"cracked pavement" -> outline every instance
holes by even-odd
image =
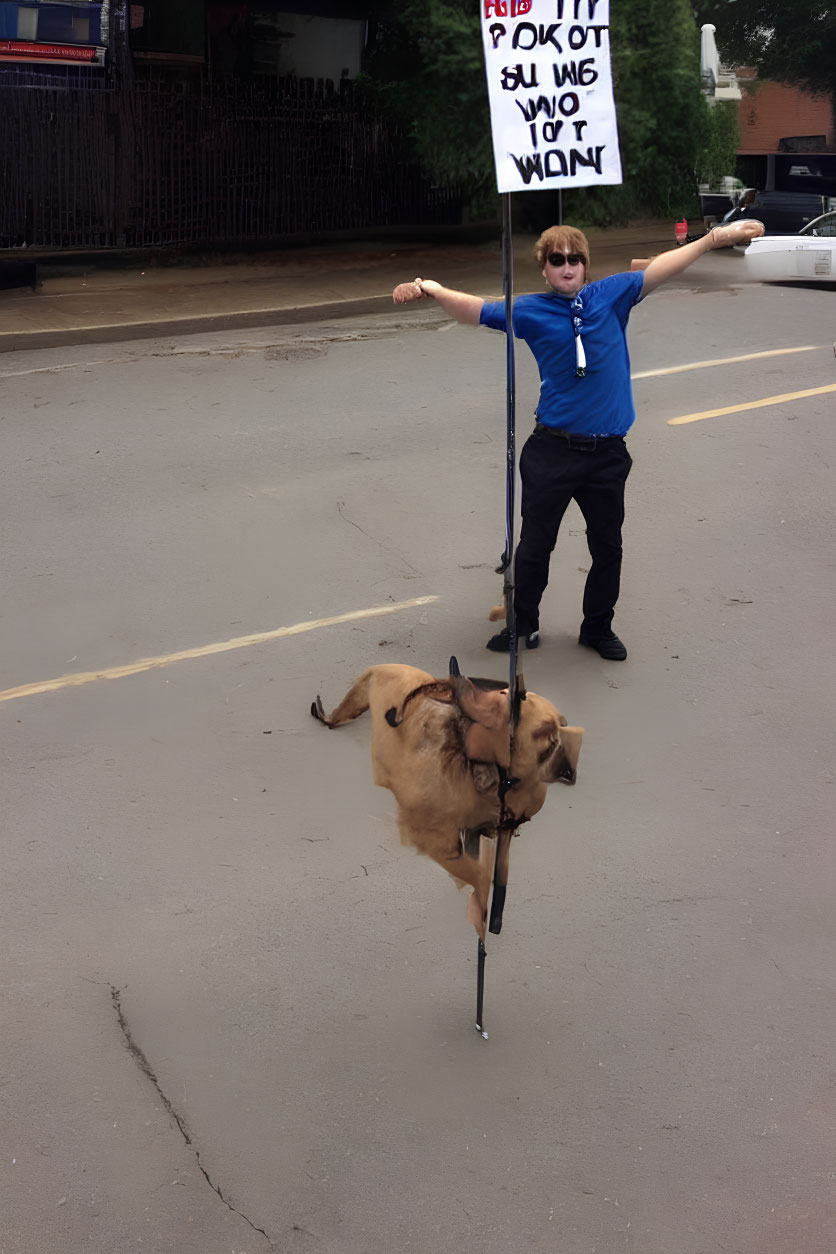
[[[134,1038],[124,1015],[120,990],[110,987],[111,998],[126,1045],[142,1073],[155,1088],[166,1111],[182,1135],[185,1145],[192,1151],[203,1178],[230,1211],[244,1219],[253,1230],[268,1241],[271,1249],[275,1249],[266,1232],[234,1206],[224,1194],[222,1189],[211,1177],[201,1160],[200,1149],[194,1142],[183,1118],[161,1088],[160,1083],[143,1051]]]

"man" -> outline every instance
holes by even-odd
[[[539,369],[541,382],[535,429],[520,453],[522,529],[516,555],[514,600],[517,634],[530,650],[539,646],[539,605],[548,581],[549,564],[563,514],[573,498],[585,519],[591,564],[585,586],[579,642],[611,661],[625,660],[628,650],[611,628],[620,585],[625,484],[632,462],[623,439],[635,419],[626,335],[629,313],[639,300],[713,248],[744,242],[763,233],[763,226],[754,220],[718,227],[697,240],[633,265],[635,269],[588,284],[589,244],[581,230],[568,226],[552,226],[540,236],[534,251],[549,291],[520,297],[513,304],[513,334],[529,343]],[[427,279],[417,278],[394,289],[396,304],[431,297],[458,322],[506,330],[505,302],[490,303]],[[510,634],[507,626],[486,643],[492,651],[509,652]]]

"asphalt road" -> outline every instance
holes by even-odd
[[[2,366],[2,881],[0,1251],[366,1254],[616,1254],[831,1254],[836,1247],[834,1058],[833,639],[834,291],[743,286],[739,257],[713,254],[633,313],[630,338],[639,418],[632,434],[624,587],[616,624],[631,653],[626,664],[607,664],[575,644],[586,551],[580,515],[567,514],[544,607],[541,650],[520,656],[526,682],[587,730],[575,789],[557,788],[514,846],[504,932],[488,945],[485,1043],[473,1029],[476,943],[455,889],[439,869],[398,846],[391,797],[371,784],[365,724],[328,732],[307,713],[316,692],[331,706],[369,662],[404,661],[443,675],[451,652],[471,674],[502,674],[503,663],[484,651],[504,519],[504,357],[500,336],[449,324],[433,309],[328,325],[4,356]],[[536,398],[536,371],[524,347],[518,352],[521,439]],[[731,410],[671,426],[670,419]]]

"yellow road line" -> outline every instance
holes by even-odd
[[[819,387],[791,393],[781,394],[755,401],[747,402],[736,405],[684,415],[668,420],[668,425],[681,425],[702,420],[775,405],[836,391],[836,383]]]
[[[170,654],[147,658],[123,666],[97,671],[68,674],[53,679],[24,685],[0,692],[0,702],[84,685],[102,679],[119,679],[153,669],[157,669],[179,662],[196,659],[261,644],[327,627],[386,615],[436,602],[439,596],[429,595],[397,603],[353,611],[327,618],[306,621],[286,627],[235,638]]]
[[[630,376],[634,380],[669,375],[694,370],[713,367],[790,354],[814,351],[825,346],[810,345],[779,349],[769,350],[725,358],[704,360],[681,365],[635,373]]]

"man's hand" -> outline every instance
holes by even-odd
[[[412,282],[398,285],[393,291],[393,299],[396,304],[404,304],[424,298],[433,298],[447,315],[464,324],[478,325],[483,302],[482,298],[445,287],[436,281],[419,277]]]
[[[712,241],[711,247],[723,248],[745,243],[764,234],[765,230],[764,226],[760,221],[753,219],[748,219],[713,227],[710,233]]]
[[[764,234],[764,226],[759,221],[752,219],[715,227],[707,234],[679,247],[667,251],[651,259],[644,270],[643,295],[649,294],[673,276],[682,272],[703,254],[715,248],[726,247],[741,243],[747,243],[752,239]]]
[[[407,303],[416,300],[429,297],[436,291],[441,290],[441,285],[434,280],[424,280],[419,277],[412,282],[399,284],[393,291],[393,301],[398,304]]]

